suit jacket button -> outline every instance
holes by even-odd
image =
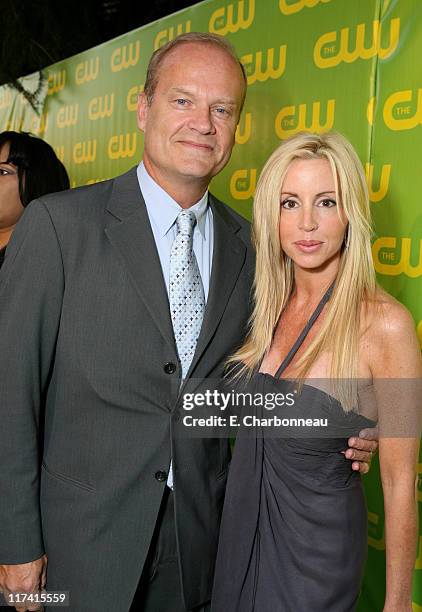
[[[165,373],[168,374],[173,374],[176,372],[177,368],[176,364],[172,362],[168,362],[164,364],[163,368]]]
[[[168,476],[166,471],[162,471],[160,470],[155,473],[155,479],[160,482],[164,482],[166,481]]]

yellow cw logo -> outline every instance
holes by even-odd
[[[2,109],[6,108],[10,105],[12,101],[12,97],[11,92],[9,88],[4,87],[0,89],[0,109]]]
[[[65,149],[64,145],[60,145],[55,147],[54,148],[55,153],[62,163],[64,163],[65,155]]]
[[[191,30],[191,21],[189,20],[184,24],[178,24],[176,27],[176,31],[173,26],[167,29],[160,31],[156,36],[154,42],[154,51],[160,47],[171,40],[172,40],[177,36],[183,33],[189,33]]]
[[[380,179],[379,180],[379,184],[377,189],[375,188],[373,183],[374,169],[374,165],[366,162],[365,168],[365,172],[367,180],[369,193],[369,197],[370,201],[375,203],[380,201],[384,199],[387,194],[388,190],[391,171],[391,164],[385,164],[382,166]]]
[[[297,0],[293,2],[289,2],[288,0],[279,0],[279,9],[283,14],[288,15],[296,13],[300,11],[305,7],[314,8],[317,4],[322,3],[327,3],[332,0]]]
[[[89,140],[75,143],[73,150],[73,161],[77,164],[87,163],[95,161],[97,152],[97,140]]]
[[[415,265],[411,264],[412,239],[407,237],[401,237],[401,251],[400,256],[395,250],[397,247],[397,237],[381,237],[376,240],[372,246],[372,252],[375,270],[381,274],[394,276],[404,274],[411,278],[416,278],[422,275],[422,239],[419,240],[419,262]]]
[[[255,10],[255,0],[248,0],[248,8],[247,17],[245,17],[245,0],[239,0],[237,3],[237,18],[234,17],[234,4],[230,4],[226,7],[222,7],[215,10],[211,16],[209,23],[209,32],[219,34],[223,36],[229,33],[234,33],[241,29],[248,29],[252,24],[254,20]]]
[[[234,172],[230,181],[230,192],[233,198],[240,200],[246,200],[253,197],[256,188],[257,176],[257,171],[254,167],[253,169],[240,169]]]
[[[144,85],[140,85],[140,86],[135,85],[129,89],[126,100],[127,108],[130,111],[136,111],[137,107],[138,95],[143,91],[144,87]]]
[[[328,99],[326,106],[325,114],[326,118],[323,124],[321,120],[321,102],[317,101],[313,102],[311,115],[309,121],[308,104],[300,104],[298,107],[294,106],[287,106],[282,108],[277,115],[275,121],[275,131],[278,138],[283,139],[287,138],[293,134],[304,130],[319,133],[330,129],[334,126],[335,112],[335,99]]]
[[[135,43],[130,43],[114,50],[111,56],[110,65],[112,72],[118,72],[129,67],[137,65],[140,55],[140,44],[139,40]]]
[[[244,113],[243,117],[239,123],[236,130],[235,139],[236,144],[244,144],[248,142],[250,138],[251,134],[252,118],[252,113]]]
[[[383,110],[383,118],[386,126],[392,130],[396,131],[401,130],[408,130],[413,129],[422,123],[422,88],[418,88],[416,108],[412,108],[411,104],[413,99],[413,94],[412,90],[408,90],[398,91],[390,95],[385,102]]]
[[[99,56],[96,57],[81,63],[76,66],[75,73],[75,81],[78,86],[86,82],[92,81],[98,78],[100,61]]]
[[[111,159],[116,159],[121,158],[132,157],[135,155],[137,148],[137,132],[133,132],[131,133],[121,134],[112,136],[109,141],[108,146],[108,157]]]
[[[382,517],[376,513],[368,511],[368,544],[373,548],[377,550],[385,550],[385,540],[384,521]]]
[[[336,66],[342,62],[351,63],[360,58],[366,60],[378,55],[382,59],[388,58],[396,49],[399,41],[400,29],[400,18],[395,18],[390,21],[390,36],[388,45],[384,48],[381,43],[382,33],[382,28],[379,20],[373,21],[372,28],[372,41],[369,47],[365,46],[365,33],[367,24],[363,23],[359,24],[356,29],[355,41],[350,41],[350,28],[346,27],[341,29],[339,34],[335,31],[328,32],[322,35],[317,41],[314,47],[314,62],[320,69],[330,68]]]
[[[66,73],[65,69],[60,71],[49,74],[47,82],[48,86],[47,95],[52,95],[60,91],[65,87],[66,81]]]
[[[76,124],[78,119],[79,104],[75,104],[73,105],[65,106],[61,107],[57,113],[56,123],[58,128],[62,128],[71,126]]]
[[[114,107],[114,91],[113,93],[102,96],[92,98],[89,103],[88,108],[88,116],[91,121],[106,117],[110,117],[113,113]]]
[[[266,52],[266,69],[262,71],[262,64],[263,52],[259,51],[255,54],[246,54],[241,59],[242,64],[244,65],[247,76],[247,81],[248,85],[252,85],[257,81],[263,82],[270,78],[273,79],[277,79],[281,77],[285,70],[286,64],[286,59],[287,45],[281,45],[279,49],[278,66],[276,69],[274,66],[274,48],[269,48]]]
[[[30,125],[30,132],[31,132],[40,136],[44,134],[48,127],[48,113],[42,113],[39,117],[35,115],[32,117]]]

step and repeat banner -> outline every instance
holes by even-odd
[[[143,87],[148,60],[153,51],[180,33],[192,31],[210,31],[225,36],[233,43],[247,71],[248,93],[244,110],[236,135],[236,144],[230,164],[213,182],[212,192],[250,219],[253,193],[264,161],[282,140],[303,129],[319,132],[333,128],[345,134],[354,144],[366,169],[376,233],[373,242],[373,259],[380,283],[410,309],[414,317],[422,345],[422,74],[419,64],[422,53],[422,0],[208,0],[47,68],[37,115],[21,94],[7,86],[0,87],[0,130],[24,130],[39,135],[52,144],[69,171],[72,186],[94,183],[123,173],[140,160],[142,153],[142,137],[136,126],[136,97]],[[382,611],[385,582],[385,546],[383,504],[378,469],[376,464],[365,479],[369,519],[369,554],[359,611],[366,612]],[[422,536],[415,568],[414,611],[422,611]],[[21,79],[26,89],[35,91],[40,83],[40,74],[35,74]]]

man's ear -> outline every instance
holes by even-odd
[[[137,123],[140,130],[145,131],[145,126],[146,124],[149,105],[148,104],[147,98],[144,92],[141,92],[138,97],[137,110]]]

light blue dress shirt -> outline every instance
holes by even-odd
[[[140,186],[145,202],[160,260],[168,295],[169,289],[170,265],[170,255],[172,244],[177,234],[176,217],[184,209],[152,179],[141,162],[138,167],[137,173]],[[212,212],[208,202],[208,192],[207,190],[199,201],[188,209],[196,214],[197,223],[194,228],[193,239],[193,248],[197,261],[204,289],[205,301],[208,297],[212,263],[214,237]]]
[[[183,208],[154,181],[145,168],[142,161],[137,168],[137,174],[140,187],[145,203],[160,261],[167,292],[169,294],[170,264],[170,254],[173,242],[177,234],[176,218]],[[213,255],[214,235],[212,210],[208,203],[208,191],[206,191],[200,200],[188,209],[196,214],[197,223],[194,228],[193,239],[193,248],[197,261],[204,289],[205,302],[208,297]],[[173,488],[173,476],[172,463],[170,463],[167,484],[171,488]]]

